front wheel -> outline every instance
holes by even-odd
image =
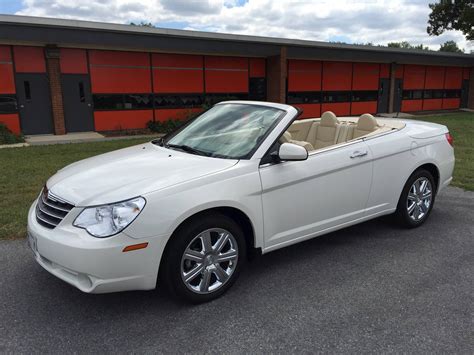
[[[433,207],[435,199],[436,187],[434,179],[431,173],[426,170],[417,170],[409,178],[405,185],[399,200],[396,213],[397,218],[402,225],[409,228],[414,228],[423,224],[429,216]]]
[[[245,241],[241,228],[229,217],[219,214],[212,214],[193,219],[181,228],[177,232],[171,239],[162,263],[162,270],[163,280],[171,290],[181,298],[193,303],[200,303],[212,300],[220,296],[230,288],[237,278],[245,258]]]

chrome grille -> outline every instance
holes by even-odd
[[[36,211],[36,218],[38,223],[47,228],[52,229],[56,227],[69,212],[74,206],[71,204],[51,194],[45,186],[38,200]]]

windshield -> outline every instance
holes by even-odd
[[[166,147],[180,149],[190,153],[223,158],[238,159],[249,158],[249,155],[255,151],[271,129],[279,122],[285,111],[270,107],[246,104],[224,104],[215,106],[198,117],[164,143]]]

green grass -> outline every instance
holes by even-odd
[[[468,190],[474,191],[474,113],[464,113],[456,113],[437,116],[419,116],[415,119],[442,124],[447,126],[454,139],[454,146],[456,161],[453,180],[451,185],[459,187]]]
[[[0,149],[0,239],[21,237],[25,236],[27,213],[28,209],[47,179],[59,169],[75,161],[106,152],[148,141],[150,139],[128,139],[114,141],[26,147],[28,148],[16,148]],[[454,138],[456,165],[452,185],[474,191],[474,113],[460,113],[437,116],[416,117],[416,119],[434,122],[447,125]]]
[[[47,179],[62,167],[79,160],[106,152],[149,141],[151,139],[126,139],[120,140],[101,142],[35,146],[20,148],[10,148],[0,149],[0,239],[21,237],[25,236],[27,213],[32,202],[36,198]]]

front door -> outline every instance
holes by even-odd
[[[74,74],[62,74],[62,82],[63,98],[66,129],[67,132],[75,132],[94,131],[94,125],[92,105],[92,97],[90,87],[90,83],[88,75]]]
[[[389,100],[389,93],[390,79],[380,79],[379,85],[378,100],[377,113],[386,113],[388,112]]]
[[[401,110],[402,101],[403,89],[403,80],[401,79],[395,79],[395,85],[394,102],[394,106],[393,108],[394,112],[400,112]]]
[[[306,239],[364,217],[366,205],[370,191],[372,175],[372,164],[371,153],[366,143],[362,139],[354,142],[311,154],[306,161],[283,162],[271,165],[262,165],[260,169],[264,223],[265,249],[271,250]]]
[[[48,79],[46,74],[27,74],[17,73],[15,77],[16,81],[17,94],[22,133],[27,134],[49,134],[53,133],[53,125],[51,103],[49,84]]]
[[[467,108],[468,106],[469,88],[469,81],[468,79],[464,79],[462,82],[461,98],[460,107],[461,108]]]

